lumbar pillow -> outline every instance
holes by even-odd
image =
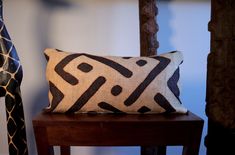
[[[98,56],[82,53],[71,53],[53,49],[45,49],[45,55],[48,61],[46,71],[46,75],[49,85],[49,97],[50,105],[44,110],[48,112],[69,113],[136,113],[186,113],[187,109],[183,107],[179,99],[180,91],[178,87],[179,75],[179,66],[183,60],[181,52],[175,51],[158,56],[146,57],[127,57],[105,56]]]

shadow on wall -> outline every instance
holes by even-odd
[[[39,47],[40,51],[46,50],[44,49],[50,47],[51,43],[50,39],[49,41],[50,36],[49,29],[50,31],[51,21],[52,15],[55,9],[60,8],[68,8],[70,7],[70,3],[65,0],[41,0],[40,3],[40,12],[38,12],[35,22],[35,30]],[[48,86],[45,78],[44,82],[45,81],[41,86],[41,88],[38,88],[36,94],[35,92],[35,96],[32,97],[32,101],[29,103],[34,103],[31,108],[29,114],[28,114],[30,118],[34,118],[35,115],[42,111],[43,107],[44,109],[48,104]],[[28,139],[28,144],[30,144],[29,149],[29,154],[35,154],[36,150],[35,145],[31,145],[31,144],[35,144],[34,138],[29,138]],[[46,64],[46,60],[43,54],[40,54],[39,60],[40,59],[42,63],[41,65],[42,67],[40,68],[45,68]],[[29,137],[34,137],[33,131],[31,131],[27,133]]]
[[[50,47],[51,47],[50,40],[49,41],[50,35],[49,31],[50,29],[51,23],[50,23],[52,16],[51,16],[54,10],[59,7],[63,7],[67,8],[71,5],[68,2],[60,0],[41,0],[41,9],[39,13],[38,14],[37,20],[35,21],[36,25],[35,29],[37,33],[37,37],[38,43],[40,47],[40,51],[46,50],[44,49]],[[34,98],[32,102],[33,103],[40,103],[38,104],[33,104],[34,106],[31,110],[32,115],[37,113],[43,109],[46,105],[48,101],[48,96],[47,91],[48,93],[48,87],[46,83],[45,83]],[[43,67],[41,68],[45,68],[46,64],[46,60],[42,54],[40,58],[40,60],[41,58],[43,63],[42,65]]]

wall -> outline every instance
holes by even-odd
[[[200,155],[204,155],[206,151],[204,144],[204,138],[206,135],[207,123],[207,119],[205,115],[205,105],[206,83],[206,76],[207,54],[209,53],[210,45],[210,35],[207,29],[207,26],[210,19],[210,1],[179,1],[175,0],[170,2],[162,1],[159,5],[159,16],[158,18],[160,30],[158,35],[160,43],[159,53],[166,51],[173,50],[178,50],[183,52],[184,56],[184,61],[181,67],[181,89],[182,87],[181,98],[184,105],[193,112],[200,116],[205,120],[203,134],[201,144]],[[179,152],[179,148],[174,147],[169,150],[172,155]]]
[[[45,60],[43,54],[43,49],[47,47],[54,47],[65,50],[105,55],[129,55],[134,56],[139,55],[139,38],[138,7],[138,0],[79,0],[69,1],[72,5],[68,4],[63,6],[59,5],[55,7],[45,5],[42,0],[23,0],[19,1],[13,0],[4,1],[4,16],[6,25],[20,56],[24,70],[24,77],[22,85],[22,91],[26,121],[29,150],[31,155],[35,154],[35,146],[32,128],[31,119],[47,105],[47,85],[45,79]],[[159,7],[159,13],[158,20],[160,24],[160,30],[158,36],[160,43],[159,53],[175,49],[183,51],[185,59],[181,69],[182,77],[182,100],[186,107],[197,114],[206,119],[204,112],[205,106],[205,80],[206,58],[209,48],[209,34],[207,31],[207,24],[209,20],[209,2],[185,1],[160,1],[158,5]],[[127,148],[117,148],[77,147],[72,150],[74,154],[78,152],[81,155],[89,154],[96,155],[138,154],[139,147]],[[1,123],[0,130],[0,154],[4,155],[7,154],[7,144],[4,100],[0,99],[1,110],[0,119]],[[179,147],[171,147],[168,153],[173,154],[179,151]],[[205,148],[202,140],[201,155],[205,155]],[[204,138],[206,129],[204,132]]]

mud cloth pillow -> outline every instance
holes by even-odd
[[[179,66],[183,60],[181,52],[175,51],[157,56],[147,57],[127,57],[105,56],[98,56],[82,53],[71,53],[53,49],[45,49],[45,55],[48,61],[46,71],[46,75],[49,85],[49,97],[50,105],[44,110],[48,112],[69,113],[87,113],[91,112],[98,113],[163,113],[186,113],[187,109],[183,107],[179,98],[180,92],[178,87],[179,75]]]

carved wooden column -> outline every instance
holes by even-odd
[[[156,22],[156,16],[158,12],[158,9],[156,5],[156,0],[139,0],[139,9],[140,27],[140,41],[141,55],[144,56],[155,55],[157,52],[157,48],[159,47],[159,43],[158,43],[156,34],[158,30],[158,26]]]
[[[157,53],[157,49],[159,46],[159,44],[157,40],[158,25],[156,21],[156,17],[158,13],[158,9],[156,4],[156,0],[139,0],[139,9],[140,29],[140,50],[141,56],[145,56],[156,55]],[[141,146],[141,155],[165,155],[166,153],[166,146],[160,146],[156,147],[152,146]]]
[[[208,57],[207,90],[207,98],[206,113],[208,117],[208,134],[205,143],[207,147],[207,155],[226,154],[235,154],[235,90],[235,0],[212,0],[211,3],[212,8],[211,13],[211,20],[209,23],[209,30],[211,33],[211,52]]]

